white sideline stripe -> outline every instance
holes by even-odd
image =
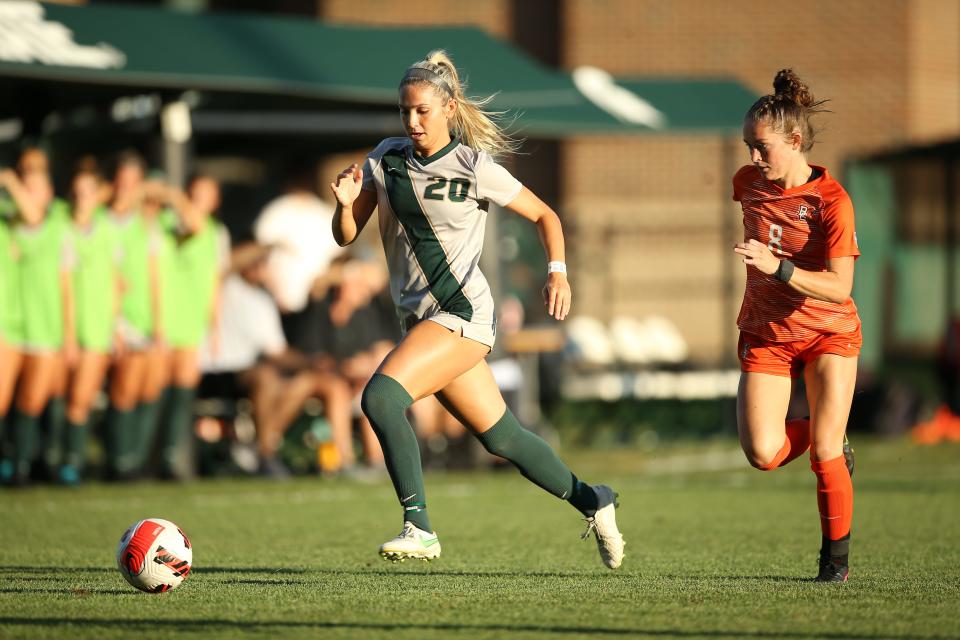
[[[708,471],[717,471],[742,470],[749,466],[742,451],[738,449],[729,449],[727,450],[712,450],[699,453],[675,455],[652,460],[643,466],[642,471],[650,475],[685,474]]]
[[[345,502],[360,499],[368,494],[359,487],[341,487],[331,488],[318,481],[317,488],[286,493],[259,491],[239,493],[204,493],[188,495],[185,500],[192,505],[209,507],[234,506],[241,504],[260,505],[294,505]],[[110,511],[117,509],[118,500],[122,499],[125,505],[152,509],[158,502],[162,502],[167,498],[154,496],[149,499],[141,499],[131,496],[86,499],[81,495],[72,495],[70,501],[74,506],[85,509]],[[475,494],[475,489],[470,484],[458,483],[432,489],[430,494],[453,498],[466,497]],[[24,502],[5,505],[4,509],[11,512],[31,510],[37,508],[38,502]],[[50,512],[63,511],[64,503],[60,501],[46,500],[41,503],[44,510]]]

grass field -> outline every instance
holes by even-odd
[[[258,637],[401,638],[944,638],[960,636],[960,444],[921,449],[904,441],[859,441],[851,580],[847,585],[812,584],[820,536],[811,474],[803,458],[781,472],[762,474],[746,467],[731,442],[642,453],[621,451],[568,454],[583,479],[609,481],[621,493],[620,523],[628,542],[625,565],[614,573],[601,566],[593,541],[580,542],[581,524],[571,507],[547,496],[514,473],[427,475],[432,520],[441,537],[444,557],[431,564],[388,565],[376,556],[376,546],[399,530],[398,511],[387,481],[372,485],[306,478],[287,483],[216,480],[187,485],[86,486],[78,490],[44,488],[0,493],[0,638]],[[194,572],[180,589],[165,595],[146,595],[129,588],[114,567],[115,544],[127,525],[149,515],[177,521],[194,543]]]

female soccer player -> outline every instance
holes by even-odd
[[[120,254],[119,240],[115,226],[108,221],[105,209],[101,204],[102,181],[98,173],[87,169],[82,169],[75,174],[72,184],[72,227],[68,243],[73,257],[72,278],[77,342],[80,352],[75,365],[70,373],[66,431],[63,462],[57,476],[61,483],[72,485],[80,482],[85,450],[88,417],[96,396],[103,384],[109,364],[111,351],[120,340],[115,331],[119,308],[119,275],[117,270]]]
[[[121,248],[120,272],[122,276],[119,326],[123,347],[116,353],[110,375],[110,407],[106,422],[107,472],[112,479],[123,480],[132,478],[139,470],[141,445],[145,438],[142,411],[140,405],[146,383],[149,363],[148,356],[153,346],[165,340],[159,311],[156,275],[163,242],[156,225],[151,224],[143,215],[146,162],[136,151],[124,151],[119,155],[113,181],[113,196],[108,209],[107,218],[115,228]]]
[[[746,288],[738,322],[741,331],[738,348],[742,372],[738,396],[738,426],[742,448],[751,464],[762,471],[783,466],[810,448],[821,522],[822,538],[817,582],[846,582],[848,574],[848,550],[853,507],[852,482],[853,458],[845,437],[861,343],[860,322],[851,294],[857,248],[851,199],[823,167],[808,164],[806,156],[815,141],[809,117],[824,110],[792,69],[779,71],[774,80],[775,93],[758,99],[745,116],[743,134],[753,164],[741,168],[733,178],[734,198],[742,204],[745,238],[733,248],[747,266]],[[792,382],[803,370],[811,416],[785,422]]]
[[[559,219],[555,212],[492,160],[491,156],[514,151],[515,145],[483,109],[487,101],[466,99],[455,67],[444,51],[435,51],[408,68],[399,86],[399,108],[406,137],[386,138],[368,156],[363,169],[352,164],[330,185],[339,203],[332,223],[335,240],[342,246],[353,242],[376,208],[391,277],[391,290],[405,336],[387,356],[363,391],[362,407],[378,436],[405,519],[401,534],[379,547],[382,557],[396,561],[412,558],[429,560],[440,556],[440,545],[428,519],[417,440],[405,412],[415,400],[433,394],[475,434],[488,451],[511,461],[531,481],[577,508],[589,522],[584,538],[593,530],[605,566],[616,569],[622,562],[624,542],[615,521],[615,492],[606,485],[592,486],[578,480],[542,439],[522,427],[506,406],[485,359],[495,341],[495,319],[491,291],[478,267],[489,200],[536,223],[549,260],[544,299],[551,316],[562,321],[570,309],[571,293],[565,272],[563,235]]]
[[[22,307],[20,295],[19,251],[15,241],[15,231],[20,208],[17,203],[28,200],[29,196],[23,192],[23,187],[18,175],[11,169],[1,169],[0,174],[0,188],[4,196],[0,202],[0,482],[9,481],[13,475],[13,463],[7,459],[6,444],[7,440],[6,421],[23,358],[23,336]]]
[[[229,263],[229,236],[224,226],[213,217],[221,202],[220,183],[211,176],[198,175],[191,178],[185,198],[178,195],[172,198],[177,204],[177,211],[166,210],[164,223],[168,232],[178,237],[172,268],[164,274],[169,279],[161,286],[162,296],[161,314],[165,341],[170,350],[170,416],[161,434],[161,453],[164,476],[183,477],[192,473],[181,457],[192,429],[193,401],[201,377],[197,348],[209,337],[211,348],[216,351],[216,334],[219,291],[222,278]]]
[[[168,218],[176,219],[176,214],[170,210],[169,200],[185,198],[179,191],[167,185],[162,172],[152,171],[144,178],[140,214],[152,247],[152,253],[148,266],[149,293],[153,319],[153,338],[144,350],[145,368],[133,422],[135,435],[130,444],[132,462],[130,466],[134,475],[143,475],[154,446],[159,418],[163,405],[170,374],[170,352],[166,341],[165,316],[170,310],[164,307],[164,300],[170,301],[171,295],[167,290],[176,286],[173,282],[176,269],[176,240],[168,222]]]
[[[14,230],[18,267],[20,297],[22,306],[23,367],[16,393],[12,431],[14,440],[11,482],[18,484],[28,481],[35,450],[41,414],[61,386],[63,364],[73,364],[77,353],[73,321],[72,290],[64,247],[69,228],[69,207],[64,201],[54,198],[50,176],[43,167],[20,174],[20,184],[16,187],[12,177],[7,176],[8,186],[19,210],[20,220]],[[61,434],[58,428],[52,427],[47,437],[57,441]]]

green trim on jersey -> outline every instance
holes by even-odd
[[[15,241],[15,235],[11,220],[0,216],[0,340],[9,345],[20,346],[24,339],[22,307],[20,291],[20,280],[19,249]]]
[[[457,138],[453,137],[449,143],[433,154],[425,157],[414,154],[413,155],[422,166],[425,166],[442,158],[451,152],[460,144]]]
[[[462,287],[451,271],[446,254],[419,202],[413,187],[406,164],[405,154],[400,150],[391,150],[382,157],[384,182],[391,207],[406,233],[417,260],[426,279],[431,292],[443,311],[450,313],[471,322],[474,311],[472,304],[462,291]],[[450,145],[431,157],[431,161],[453,149],[458,143],[454,141]]]

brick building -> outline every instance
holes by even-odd
[[[827,166],[842,180],[845,159],[904,145],[934,142],[960,136],[960,0],[813,0],[802,5],[781,1],[760,3],[738,0],[404,0],[166,0],[163,5],[212,10],[253,10],[313,16],[325,21],[370,25],[472,25],[511,42],[545,64],[569,70],[585,64],[600,67],[620,77],[721,77],[737,79],[759,94],[769,92],[775,71],[793,66],[834,112],[820,118],[821,133],[810,160]],[[728,200],[730,175],[748,158],[737,135],[651,134],[631,136],[594,136],[555,141],[531,140],[514,170],[521,179],[557,208],[567,230],[576,312],[586,310],[606,321],[616,315],[664,314],[682,330],[696,361],[713,364],[731,360],[743,271],[728,245],[741,233],[737,207]],[[329,159],[331,171],[346,161],[345,156]]]
[[[810,160],[825,165],[842,178],[844,159],[881,149],[956,137],[960,132],[960,3],[956,0],[816,0],[808,4],[697,0],[479,0],[467,3],[324,0],[316,3],[318,15],[326,20],[372,24],[472,24],[511,41],[546,63],[569,69],[582,65],[596,65],[618,76],[734,77],[761,94],[769,91],[775,70],[791,65],[806,79],[817,96],[829,98],[831,113],[821,117],[822,132]],[[664,314],[680,327],[698,361],[715,362],[727,357],[743,273],[726,244],[729,233],[740,233],[736,207],[724,204],[731,170],[747,159],[739,141],[701,135],[651,135],[631,137],[604,136],[573,139],[538,150],[551,158],[525,157],[520,164],[540,163],[518,173],[553,199],[567,227],[577,306],[608,319],[614,314]]]

